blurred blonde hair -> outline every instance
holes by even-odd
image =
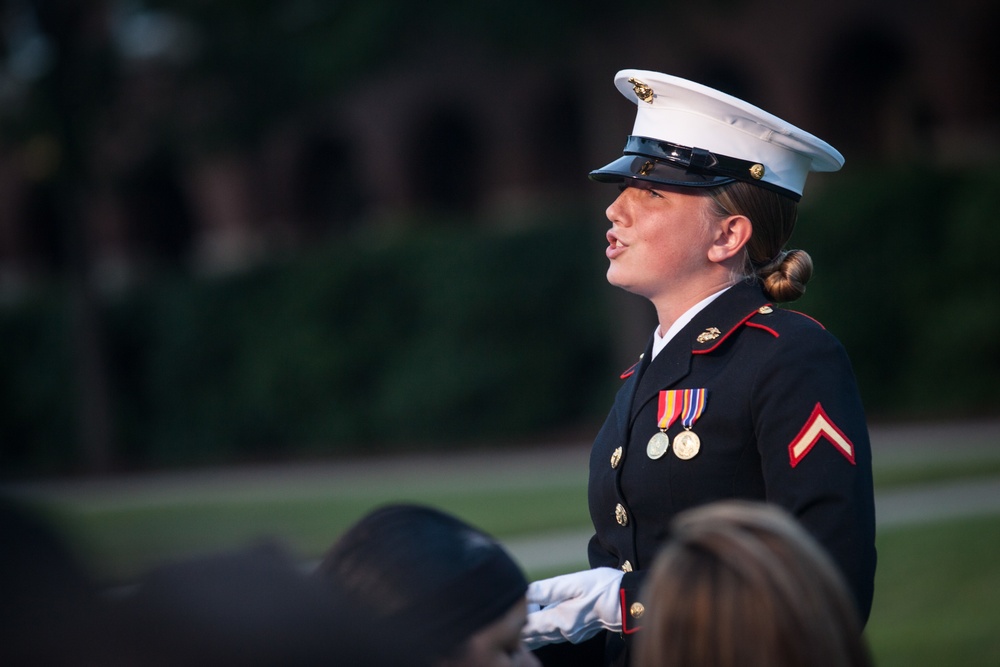
[[[856,609],[837,568],[815,540],[785,511],[771,505],[738,501],[721,501],[680,513],[672,524],[672,536],[654,562],[640,597],[647,608],[644,627],[636,637],[636,667],[682,666],[687,667],[869,667],[871,663]]]

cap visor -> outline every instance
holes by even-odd
[[[730,183],[737,180],[731,177],[711,174],[698,171],[676,167],[661,161],[657,161],[643,156],[625,155],[599,169],[590,172],[589,177],[594,181],[606,183],[619,183],[626,179],[634,179],[652,183],[685,187],[710,187]]]

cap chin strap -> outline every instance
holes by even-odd
[[[623,152],[626,156],[630,155],[651,158],[658,162],[665,162],[674,167],[733,179],[751,183],[789,197],[796,201],[802,199],[799,194],[762,180],[767,168],[763,164],[715,153],[701,148],[684,146],[642,136],[630,135]],[[641,172],[637,177],[646,176]]]

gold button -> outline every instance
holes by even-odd
[[[766,305],[759,308],[758,311],[761,314],[771,314],[774,310],[769,306]]]
[[[622,526],[626,526],[628,523],[628,518],[626,510],[623,505],[619,503],[616,505],[615,512],[616,521]]]
[[[633,571],[632,565],[629,560],[625,560],[620,569],[624,572],[629,573]]]
[[[643,604],[639,602],[635,602],[630,606],[629,613],[633,618],[638,619],[642,617],[644,613],[645,609]]]
[[[610,460],[611,466],[614,470],[617,468],[621,460],[623,452],[623,448],[619,445],[614,451],[611,456]]]

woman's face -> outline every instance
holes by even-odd
[[[710,198],[692,193],[687,189],[637,183],[623,188],[621,193],[605,212],[613,225],[606,235],[609,243],[606,253],[610,263],[606,277],[610,283],[654,301],[659,297],[667,296],[702,278],[715,265],[707,256],[712,243],[709,210]]]
[[[438,663],[437,667],[540,667],[540,662],[522,643],[520,633],[527,620],[527,600],[522,598],[519,602],[515,603],[506,613],[494,622],[484,627],[470,637],[459,653]]]

